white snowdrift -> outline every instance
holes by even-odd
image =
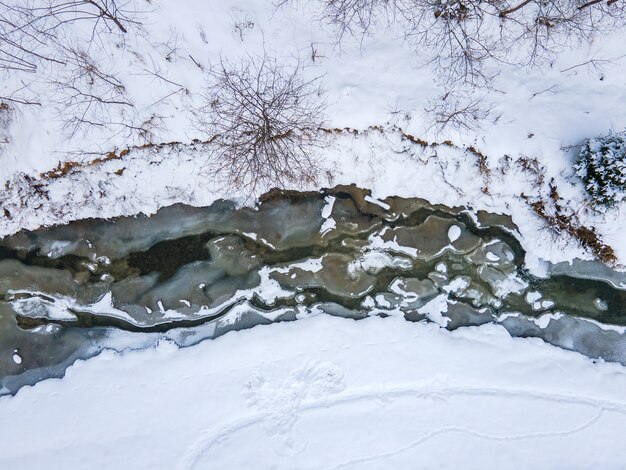
[[[500,327],[491,325],[449,332],[431,324],[413,324],[397,318],[371,318],[357,322],[322,315],[298,322],[278,324],[235,333],[182,350],[166,342],[153,349],[123,354],[105,353],[92,360],[75,364],[63,380],[48,380],[22,390],[14,397],[0,398],[0,468],[40,469],[105,468],[115,469],[174,468],[258,469],[519,468],[620,468],[626,458],[621,432],[626,426],[626,371],[619,365],[599,363],[530,339],[513,339]]]

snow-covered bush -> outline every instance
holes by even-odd
[[[435,9],[434,14],[436,18],[442,17],[444,19],[461,21],[467,19],[470,10],[464,2],[460,0],[439,0],[435,2]]]
[[[224,179],[228,185],[254,192],[276,186],[283,187],[305,183],[314,183],[319,175],[320,169],[315,157],[315,151],[323,145],[321,127],[323,126],[325,105],[324,94],[319,84],[319,77],[306,78],[299,62],[290,65],[273,57],[249,57],[235,64],[224,60],[208,72],[208,83],[201,106],[195,110],[196,127],[207,135],[216,150],[215,165],[210,169],[216,177]]]
[[[575,167],[576,174],[583,180],[585,189],[595,205],[609,207],[617,204],[626,198],[626,135],[611,135],[599,137],[586,140],[579,154]]]

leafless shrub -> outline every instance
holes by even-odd
[[[233,27],[233,32],[238,36],[241,41],[243,41],[246,34],[250,31],[254,29],[255,25],[254,21],[251,18],[245,11],[239,10],[235,10],[232,15]]]
[[[567,202],[560,196],[553,178],[549,183],[549,191],[548,196],[531,197],[522,193],[521,197],[539,217],[543,219],[549,229],[556,238],[568,235],[575,239],[580,245],[589,250],[601,261],[608,265],[613,265],[617,259],[616,255],[612,247],[604,242],[597,233],[595,229],[582,225],[576,212],[572,211]]]
[[[543,186],[545,181],[546,169],[539,161],[540,160],[536,157],[521,156],[517,158],[515,163],[525,172],[529,174],[533,179],[535,189],[540,190]]]
[[[368,33],[381,18],[385,17],[394,6],[396,2],[392,0],[331,0],[323,2],[323,11],[322,16],[331,22],[337,28],[339,39],[348,33],[352,35],[360,33]]]
[[[317,60],[326,58],[326,56],[319,52],[317,43],[312,42],[310,45],[310,58],[312,63],[315,63]]]
[[[431,100],[425,111],[433,123],[428,130],[434,130],[436,134],[441,133],[448,129],[451,129],[462,132],[479,130],[484,120],[487,119],[493,108],[484,103],[483,97],[476,97],[470,94],[447,92],[441,97],[435,100]]]
[[[388,106],[386,110],[388,118],[388,124],[401,128],[409,124],[412,118],[411,112],[405,109],[400,106],[400,102],[396,101],[396,103],[392,106]]]
[[[76,46],[66,48],[66,66],[61,69],[56,77],[50,77],[50,84],[54,86],[56,104],[63,114],[62,119],[65,127],[72,136],[81,128],[85,129],[94,126],[102,127],[113,120],[111,113],[116,113],[120,107],[132,108],[132,104],[127,96],[123,84],[113,75],[107,72],[87,51]]]
[[[217,176],[224,178],[227,184],[253,192],[273,186],[285,187],[290,184],[315,183],[321,169],[315,157],[316,151],[325,145],[319,129],[323,126],[325,105],[324,94],[317,77],[310,79],[304,78],[304,71],[299,61],[292,65],[274,57],[249,57],[234,64],[223,59],[207,73],[208,84],[204,94],[204,104],[195,112],[197,128],[211,138],[216,150],[216,160],[210,171]]]

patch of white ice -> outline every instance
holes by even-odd
[[[379,206],[385,210],[387,210],[386,211],[390,209],[389,205],[381,201],[370,196],[365,196],[364,199],[366,201]]]
[[[445,294],[441,294],[428,302],[423,306],[417,310],[418,313],[426,315],[428,319],[442,327],[446,326],[450,320],[449,318],[443,316],[443,313],[446,313],[448,309],[448,296]]]
[[[452,225],[448,230],[448,236],[450,243],[454,243],[457,239],[458,240],[462,233],[461,228],[456,225]]]
[[[13,361],[18,365],[22,363],[22,357],[16,352],[15,351],[12,357]]]

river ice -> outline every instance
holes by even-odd
[[[411,321],[430,321],[451,330],[490,322],[502,324],[513,336],[529,336],[597,358],[626,363],[626,339],[622,330],[626,322],[623,310],[626,293],[617,287],[618,273],[600,282],[600,271],[589,266],[590,278],[584,276],[586,265],[573,266],[574,278],[563,268],[546,278],[535,278],[524,270],[524,252],[504,216],[491,214],[492,226],[467,209],[433,205],[416,198],[373,199],[368,191],[353,186],[328,189],[321,193],[273,193],[254,209],[238,209],[224,200],[203,209],[177,205],[162,209],[155,216],[84,221],[32,232],[24,231],[0,241],[0,319],[0,395],[49,377],[59,377],[73,361],[95,355],[105,348],[123,349],[145,347],[164,334],[182,346],[259,324],[295,320],[322,313],[356,319],[372,316],[400,316]],[[14,350],[20,350],[20,362],[14,360]],[[200,328],[206,323],[214,323],[212,330]]]

